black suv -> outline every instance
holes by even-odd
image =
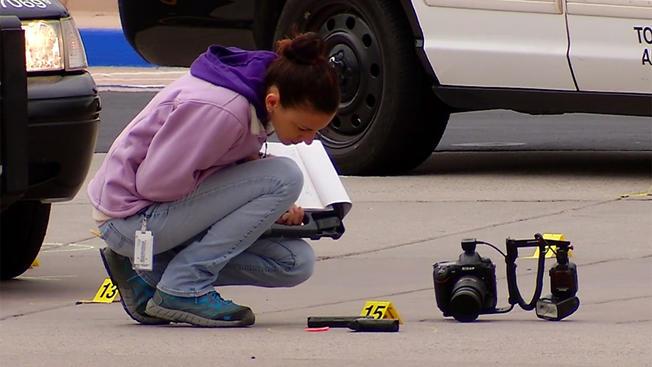
[[[40,250],[49,220],[50,203],[72,199],[82,186],[92,160],[99,123],[100,102],[95,84],[87,69],[86,56],[78,30],[66,9],[56,0],[4,1],[0,3],[0,161],[1,208],[0,279],[8,279],[18,276],[30,267]]]

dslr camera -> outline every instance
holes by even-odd
[[[481,314],[490,314],[496,312],[497,296],[496,285],[495,266],[489,258],[481,257],[476,251],[476,239],[464,239],[462,243],[463,252],[459,257],[457,262],[448,261],[434,264],[433,277],[436,300],[438,308],[442,311],[444,316],[453,316],[457,321],[466,322],[474,321]]]
[[[578,290],[577,266],[569,260],[570,241],[547,239],[537,232],[532,239],[517,240],[508,238],[506,241],[507,255],[492,244],[474,239],[464,239],[461,244],[464,251],[459,257],[457,262],[438,262],[433,265],[433,277],[436,302],[444,316],[453,316],[457,321],[466,322],[474,321],[481,314],[497,314],[510,312],[517,303],[525,311],[536,310],[537,317],[552,321],[559,321],[574,313],[579,308],[580,302],[576,294]],[[516,276],[518,248],[538,247],[539,251],[536,280],[536,287],[532,298],[528,304],[522,297],[518,288]],[[497,308],[497,299],[495,266],[489,258],[481,257],[476,251],[476,244],[483,244],[492,247],[505,257],[509,298],[509,307]],[[545,265],[545,254],[551,250],[555,255],[557,262],[549,271],[552,294],[541,298]]]

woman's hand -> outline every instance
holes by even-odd
[[[275,222],[279,224],[290,225],[298,225],[302,224],[304,216],[304,209],[295,204]]]

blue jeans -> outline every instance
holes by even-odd
[[[286,157],[272,157],[239,164],[219,171],[207,179],[192,193],[178,201],[154,204],[131,217],[111,219],[100,226],[101,237],[111,249],[121,255],[133,258],[135,232],[140,229],[143,218],[147,217],[147,226],[154,236],[154,269],[150,271],[138,271],[139,275],[148,283],[166,293],[184,297],[201,296],[213,290],[215,286],[232,285],[249,285],[265,287],[288,287],[296,285],[308,279],[312,274],[315,258],[312,248],[303,239],[269,238],[259,238],[298,198],[303,182],[303,176],[296,163]]]

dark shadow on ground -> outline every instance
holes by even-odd
[[[424,175],[467,174],[471,175],[486,174],[503,174],[511,176],[527,174],[538,175],[571,176],[635,177],[652,179],[652,151],[620,152],[560,151],[511,151],[509,152],[436,152],[421,165],[408,174],[417,176]]]

